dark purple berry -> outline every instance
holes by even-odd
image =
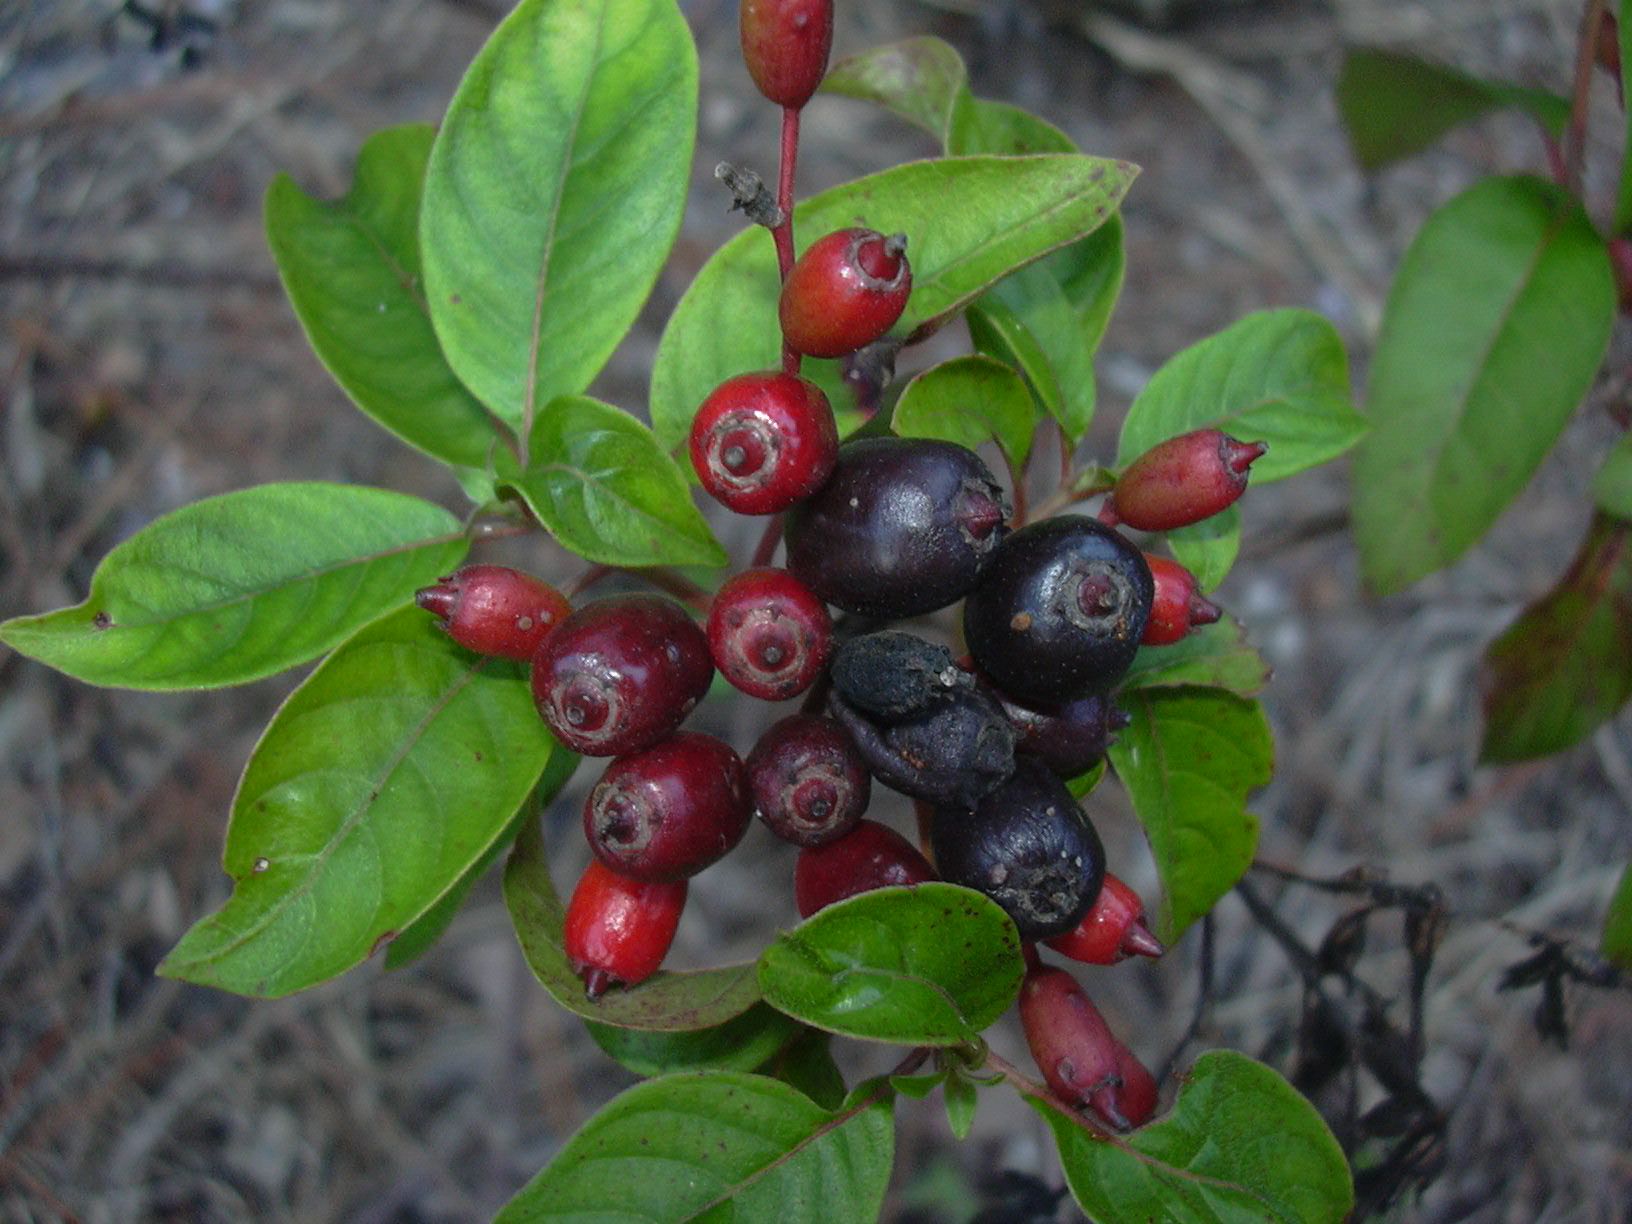
[[[956,689],[916,714],[895,723],[870,718],[834,692],[829,701],[834,716],[849,733],[871,772],[879,781],[905,795],[939,804],[972,805],[1010,776],[1015,766],[1014,735],[996,702],[975,690]]]
[[[746,761],[749,789],[756,813],[778,837],[804,847],[820,846],[846,834],[862,817],[870,800],[871,781],[864,763],[849,735],[834,720],[814,715],[795,714],[772,725],[759,739]]]
[[[1008,696],[1027,704],[1056,702],[1108,690],[1127,671],[1139,646],[1153,600],[1153,579],[1141,552],[1112,529],[1087,516],[1068,515],[1033,523],[1007,537],[996,551],[982,579],[965,601],[963,622],[966,642],[977,666]]]
[[[1102,694],[1096,694],[1035,708],[1022,705],[994,689],[991,693],[998,701],[1015,732],[1017,752],[1035,756],[1062,778],[1077,778],[1101,762],[1116,731],[1127,725],[1129,717]]]
[[[974,688],[974,678],[956,665],[948,649],[908,633],[894,630],[884,630],[847,639],[835,653],[830,671],[835,689],[848,703],[869,716],[893,722],[919,712],[957,688]]]
[[[832,621],[826,607],[807,587],[785,570],[767,567],[745,570],[726,581],[712,600],[706,635],[715,664],[730,683],[752,696],[769,701],[786,700],[806,690],[822,672],[830,653]]]
[[[650,882],[670,882],[688,878],[721,858],[740,841],[752,817],[743,763],[727,744],[703,733],[679,732],[651,747],[612,762],[585,801],[582,825],[592,850],[605,865],[624,876]]]
[[[546,640],[532,662],[531,689],[540,714],[557,738],[571,750],[590,756],[621,756],[649,746],[676,729],[707,691],[714,672],[705,635],[682,606],[666,598],[649,595],[625,595],[596,600],[573,613]]]
[[[943,879],[980,891],[999,904],[1014,920],[1023,939],[1035,940],[1065,933],[1077,925],[1099,895],[1105,871],[1105,855],[1096,830],[1060,779],[1037,760],[1021,757],[1011,778],[972,808],[937,806],[931,824],[931,845]]]
[[[981,459],[967,448],[939,440],[875,437],[842,445],[834,472],[824,489],[790,511],[786,531],[788,568],[826,602],[862,616],[893,618],[933,611],[955,602],[974,586],[1004,534],[1010,511],[1006,495]]]
[[[795,899],[800,916],[805,919],[828,905],[877,888],[917,884],[936,879],[934,870],[917,848],[890,827],[864,819],[842,837],[825,845],[800,851],[794,869]]]

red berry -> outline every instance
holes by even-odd
[[[772,102],[787,108],[800,108],[812,97],[826,72],[833,34],[833,0],[743,0],[740,11],[740,37],[745,63],[758,89]]]
[[[885,335],[903,313],[911,288],[911,269],[905,254],[906,236],[899,234],[887,237],[871,229],[853,228],[832,232],[814,242],[796,262],[781,290],[779,314],[784,340],[795,351],[811,357],[834,358],[850,354]]]
[[[807,918],[824,907],[861,893],[888,886],[917,884],[935,879],[935,872],[923,855],[906,839],[885,825],[863,819],[844,836],[823,846],[802,849],[796,861],[794,876],[796,905],[802,918]]]
[[[1091,1108],[1106,1124],[1123,1131],[1136,1124],[1130,1115],[1125,1093],[1122,1058],[1126,1051],[1074,978],[1063,970],[1038,964],[1027,969],[1019,1000],[1022,1027],[1031,1052],[1050,1089],[1071,1106]],[[1137,1105],[1144,1105],[1144,1084],[1139,1084],[1130,1094]]]
[[[747,758],[748,785],[757,814],[777,836],[804,847],[823,845],[845,835],[859,822],[869,802],[871,780],[862,759],[849,735],[835,721],[815,715],[796,714],[777,722],[764,733]]]
[[[1078,926],[1065,934],[1043,941],[1053,950],[1082,963],[1106,965],[1118,963],[1132,955],[1159,957],[1166,949],[1147,928],[1144,904],[1137,894],[1115,875],[1107,872],[1097,900]]]
[[[713,599],[707,626],[707,638],[715,665],[730,683],[745,693],[767,701],[786,700],[806,690],[822,672],[830,653],[832,624],[826,606],[809,588],[785,570],[765,567],[745,570],[725,582]]]
[[[1150,449],[1131,463],[1119,477],[1103,518],[1146,531],[1164,531],[1187,526],[1217,514],[1237,500],[1246,488],[1250,465],[1268,449],[1263,442],[1243,443],[1216,429],[1202,429],[1174,437]]]
[[[689,445],[691,462],[704,488],[725,506],[742,515],[762,515],[780,512],[818,490],[831,475],[838,447],[837,429],[828,400],[820,388],[805,379],[779,372],[741,374],[720,384],[704,401],[693,420]]]
[[[530,660],[545,637],[572,612],[569,603],[555,588],[536,578],[513,569],[495,565],[469,565],[416,592],[416,604],[436,616],[441,626],[458,644],[477,653],[525,661]]]
[[[832,477],[818,493],[792,510],[786,523],[787,567],[825,601],[861,616],[888,618],[909,616],[942,608],[964,596],[976,583],[1005,533],[1009,510],[1008,498],[978,454],[946,441],[882,436],[850,441],[842,447]]]
[[[673,941],[687,895],[687,883],[648,883],[621,876],[593,858],[574,890],[565,915],[563,946],[574,972],[584,981],[589,998],[597,998],[612,984],[633,986],[651,976],[659,967]]]
[[[532,661],[531,691],[542,718],[561,742],[574,751],[591,756],[625,755],[649,746],[676,729],[706,692],[714,674],[705,634],[680,604],[656,595],[625,595],[596,600],[573,613],[545,641]]]
[[[724,856],[742,839],[752,815],[743,763],[728,744],[702,733],[679,732],[640,752],[614,760],[585,801],[582,824],[592,850],[602,863],[622,875],[649,882],[669,882],[689,878]]]
[[[1118,1051],[1117,1067],[1122,1081],[1118,1096],[1117,1104],[1129,1128],[1137,1128],[1145,1124],[1154,1114],[1158,1099],[1158,1091],[1154,1078],[1129,1048],[1122,1044]]]
[[[1150,615],[1140,642],[1145,645],[1164,645],[1176,642],[1187,636],[1193,628],[1218,622],[1223,610],[1199,593],[1195,577],[1185,568],[1172,560],[1146,553],[1145,558],[1154,580],[1154,593]]]

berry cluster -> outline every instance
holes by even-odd
[[[905,238],[854,227],[823,236],[792,261],[789,141],[772,229],[781,263],[783,370],[742,373],[719,384],[696,411],[688,453],[702,488],[732,512],[773,519],[759,562],[785,542],[785,568],[758,563],[729,578],[709,600],[705,625],[672,597],[639,593],[595,599],[576,609],[545,583],[501,566],[470,566],[418,597],[462,646],[528,662],[538,713],[563,746],[611,761],[583,804],[582,825],[594,858],[568,903],[564,947],[591,997],[654,974],[672,942],[692,877],[736,847],[756,815],[773,834],[799,847],[793,889],[801,917],[867,889],[941,879],[985,893],[1013,919],[1029,951],[1020,1011],[1026,1037],[1052,1091],[1117,1128],[1141,1124],[1155,1109],[1156,1085],[1066,972],[1038,961],[1035,943],[1091,965],[1162,953],[1137,895],[1107,870],[1100,836],[1066,784],[1097,766],[1124,718],[1111,697],[1141,645],[1170,644],[1221,615],[1180,565],[1145,553],[1116,528],[1159,531],[1197,522],[1234,502],[1261,447],[1203,429],[1157,446],[1126,469],[1098,517],[1070,513],[1016,525],[1010,495],[975,451],[947,441],[875,435],[841,444],[827,396],[799,373],[803,356],[844,357],[882,339],[903,314],[912,285]],[[753,79],[792,124],[824,75],[832,23],[830,0],[744,0],[741,41]],[[803,697],[803,709],[770,723],[744,759],[719,738],[680,729],[718,672],[745,695],[772,703]],[[874,781],[916,801],[921,846],[867,816]],[[940,612],[960,603],[965,656],[886,623]]]

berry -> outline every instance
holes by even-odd
[[[779,371],[738,375],[722,383],[704,401],[693,420],[689,445],[691,462],[705,490],[730,509],[745,516],[778,513],[821,488],[832,471],[839,443],[835,421],[827,397],[814,383]]]
[[[814,847],[840,838],[859,822],[870,800],[871,782],[864,763],[848,734],[836,722],[820,716],[797,714],[773,724],[760,738],[746,760],[748,786],[756,813],[778,837],[804,847]]]
[[[1146,553],[1145,558],[1152,575],[1154,590],[1151,612],[1141,639],[1143,645],[1167,645],[1183,639],[1193,628],[1218,622],[1223,610],[1199,593],[1194,575],[1174,561]]]
[[[592,858],[574,890],[566,912],[563,939],[564,949],[574,972],[584,981],[589,998],[598,998],[611,984],[636,985],[656,972],[673,941],[687,895],[687,883],[650,883],[623,877]]]
[[[477,653],[525,661],[530,660],[545,637],[572,612],[568,601],[555,588],[536,578],[513,569],[495,565],[469,565],[416,592],[416,604],[435,615],[440,625],[458,644]]]
[[[573,613],[547,638],[532,661],[531,689],[539,712],[556,737],[571,750],[590,756],[624,755],[648,747],[674,730],[707,691],[714,671],[704,633],[679,604],[657,595],[624,595],[596,600]]]
[[[794,875],[796,905],[801,918],[807,918],[824,907],[861,893],[888,886],[917,884],[935,879],[935,872],[923,855],[907,840],[888,826],[864,819],[842,837],[825,845],[801,850],[796,861]]]
[[[833,33],[833,0],[742,0],[739,20],[740,38],[744,59],[751,77],[763,95],[780,106],[796,109],[803,107],[817,89],[826,71]]]
[[[887,630],[851,637],[835,653],[830,673],[836,690],[852,706],[872,717],[895,722],[921,711],[956,688],[974,688],[974,679],[955,664],[948,649],[901,631]]]
[[[1237,500],[1246,488],[1250,465],[1268,449],[1263,442],[1243,443],[1216,429],[1202,429],[1174,437],[1152,448],[1129,464],[1117,481],[1107,507],[1107,521],[1122,523],[1141,531],[1165,531],[1187,526],[1217,514]]]
[[[1101,694],[1094,694],[1036,708],[1022,705],[993,688],[990,692],[998,701],[1016,736],[1016,751],[1036,757],[1062,778],[1076,778],[1087,772],[1102,760],[1115,732],[1128,724],[1129,716]]]
[[[1153,1076],[1126,1045],[1119,1044],[1117,1056],[1117,1069],[1122,1083],[1116,1093],[1116,1107],[1130,1129],[1142,1126],[1154,1115],[1158,1099],[1158,1090]]]
[[[902,315],[911,290],[911,269],[905,253],[907,239],[902,233],[887,237],[871,229],[852,228],[832,232],[812,243],[794,265],[782,287],[778,313],[785,342],[795,351],[810,357],[831,358],[844,357],[883,337]]]
[[[984,893],[1002,907],[1015,922],[1023,939],[1043,939],[1073,930],[1099,895],[1104,875],[1104,852],[1096,830],[1060,779],[1034,758],[1019,758],[1012,778],[985,796],[973,809],[945,806],[935,808],[931,823],[931,846],[943,879]]]
[[[999,545],[984,576],[965,601],[963,624],[966,642],[978,667],[1003,691],[1024,704],[1045,704],[1107,690],[1126,672],[1138,648],[1151,607],[1154,580],[1140,551],[1110,528],[1086,516],[1069,515],[1036,522],[1010,535]]]
[[[955,690],[922,711],[899,722],[889,723],[868,717],[835,692],[829,700],[834,717],[848,731],[871,772],[880,781],[903,794],[937,804],[972,806],[1011,776],[1015,766],[1013,734],[995,701],[974,690]]]
[[[1148,929],[1143,902],[1136,893],[1115,875],[1107,872],[1098,898],[1077,927],[1063,935],[1046,940],[1047,946],[1061,954],[1083,963],[1106,965],[1118,963],[1133,955],[1159,957],[1166,950]]]
[[[833,475],[824,488],[790,512],[786,528],[787,567],[825,601],[857,615],[893,618],[933,611],[955,602],[974,586],[1006,530],[1009,507],[1006,496],[978,455],[962,446],[937,440],[873,437],[841,446]]]
[[[1071,975],[1063,970],[1038,964],[1028,968],[1021,989],[1019,1004],[1022,1027],[1031,1053],[1051,1091],[1076,1108],[1090,1107],[1103,1121],[1118,1130],[1127,1130],[1138,1124],[1130,1114],[1130,1106],[1148,1115],[1154,1108],[1154,1084],[1146,1073],[1142,1082],[1130,1083],[1124,1073],[1125,1059],[1136,1061],[1108,1027],[1101,1014]]]
[[[742,839],[752,815],[743,763],[728,744],[702,733],[678,732],[643,751],[614,760],[588,796],[583,809],[584,832],[597,859],[619,874],[648,882],[671,882],[691,877],[724,856]]]
[[[786,700],[806,690],[822,672],[830,652],[832,624],[827,608],[813,592],[786,570],[756,567],[737,574],[724,583],[713,599],[707,625],[707,639],[715,665],[730,683],[747,694],[768,701]]]

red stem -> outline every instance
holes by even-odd
[[[1564,186],[1579,199],[1582,193],[1582,178],[1591,81],[1596,57],[1597,42],[1604,11],[1604,0],[1587,0],[1578,43],[1570,116],[1564,139]]]
[[[777,197],[777,204],[782,220],[772,231],[777,253],[780,278],[785,284],[795,263],[793,224],[794,188],[799,137],[800,108],[784,107],[783,112]],[[783,369],[788,375],[799,376],[802,366],[802,356],[784,342],[783,349]]]
[[[777,514],[770,518],[752,556],[750,563],[750,567],[760,567],[769,565],[782,536],[783,528],[783,515]]]

